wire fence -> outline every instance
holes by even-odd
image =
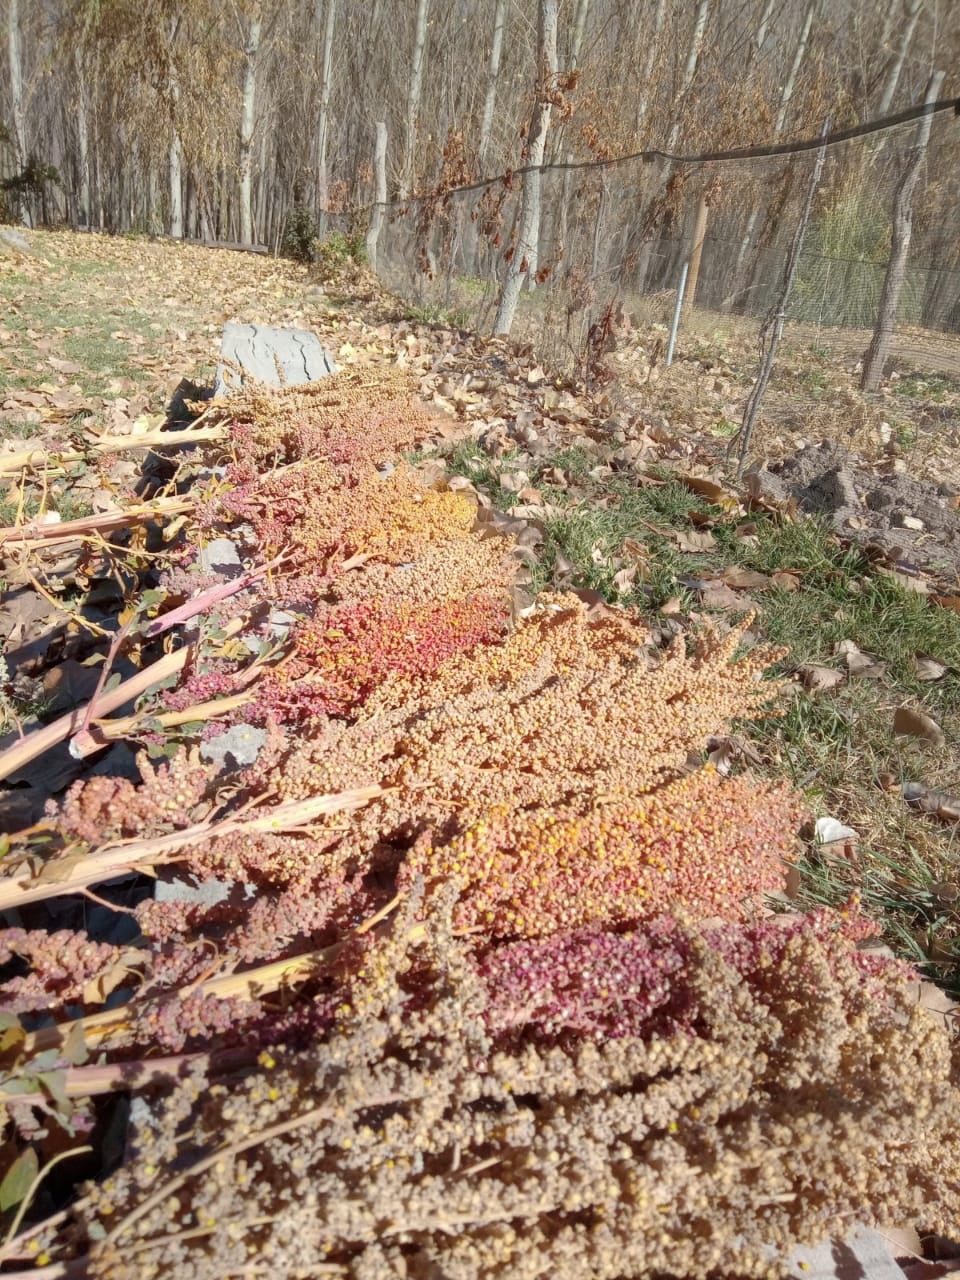
[[[617,326],[629,322],[634,332],[669,325],[685,263],[688,285],[679,340],[710,322],[740,333],[757,330],[779,294],[786,259],[815,160],[815,149],[793,145],[770,155],[768,146],[722,158],[627,157],[605,165],[545,167],[541,174],[541,225],[537,247],[527,256],[527,279],[513,332],[534,339],[547,357],[562,367],[584,360],[592,344],[612,338]],[[891,217],[896,187],[917,142],[919,108],[880,130],[861,127],[859,135],[829,147],[787,312],[784,343],[822,344],[862,354],[875,326],[891,248]],[[522,183],[515,177],[386,208],[377,270],[423,319],[449,320],[490,331],[504,273],[516,246]],[[953,109],[935,114],[914,207],[912,243],[900,296],[895,356],[929,370],[960,377],[960,125]],[[565,159],[563,133],[555,139],[556,156]]]

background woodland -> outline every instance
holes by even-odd
[[[0,171],[7,218],[133,232],[290,248],[305,212],[310,232],[364,231],[375,198],[374,149],[378,122],[386,126],[387,200],[383,259],[409,274],[501,279],[518,237],[519,215],[502,183],[479,187],[452,205],[436,198],[453,187],[510,172],[541,155],[546,165],[608,159],[652,148],[676,154],[785,141],[872,120],[921,101],[933,69],[948,69],[940,98],[955,94],[960,33],[947,0],[639,0],[511,0],[298,0],[145,0],[5,0],[8,76],[0,94]],[[763,311],[762,281],[777,276],[807,180],[810,158],[776,158],[733,167],[655,163],[546,173],[542,221],[527,283],[561,275],[583,296],[583,281],[627,276],[637,293],[673,286],[696,219],[710,206],[710,270],[699,299],[704,305]],[[915,132],[908,127],[832,151],[806,248],[822,260],[858,269],[811,267],[799,294],[817,292],[817,320],[872,325],[878,271],[890,253],[890,200]],[[911,264],[917,268],[900,318],[934,328],[957,328],[960,255],[955,121],[938,117],[916,197]],[[862,313],[828,314],[866,289]],[[417,192],[435,198],[404,205]]]

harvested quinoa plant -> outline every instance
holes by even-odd
[[[140,742],[140,781],[94,775],[76,783],[4,855],[0,907],[27,914],[0,934],[0,1122],[21,1190],[0,1259],[42,1277],[229,1279],[238,1276],[506,1280],[781,1274],[792,1246],[845,1234],[853,1222],[907,1222],[945,1232],[960,1214],[957,1043],[918,1005],[904,967],[862,948],[873,927],[856,910],[774,918],[764,896],[784,886],[804,803],[790,788],[697,765],[709,736],[775,709],[781,686],[766,676],[783,652],[761,645],[743,652],[747,623],[658,643],[634,611],[594,607],[571,591],[515,607],[516,546],[479,521],[473,500],[395,457],[433,429],[405,374],[341,373],[318,387],[248,390],[215,410],[229,427],[228,461],[198,486],[185,540],[127,627],[141,645],[164,636],[163,675],[131,718],[87,718],[72,742],[81,752],[121,735]],[[141,883],[174,870],[202,893],[141,897],[128,907],[128,942],[102,942],[80,928],[51,929],[37,910],[53,899],[110,907],[103,885],[137,872]],[[134,1095],[112,1168],[99,1167],[46,1221],[35,1190],[72,1144],[86,1145],[119,1094]],[[218,575],[208,547],[234,555],[235,577]]]

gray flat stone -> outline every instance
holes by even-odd
[[[221,343],[221,359],[216,372],[215,395],[220,396],[237,389],[241,378],[228,364],[241,367],[242,374],[268,385],[289,385],[310,382],[334,372],[336,365],[315,334],[306,330],[274,328],[249,324],[228,323],[225,327]]]
[[[223,767],[234,767],[252,765],[256,760],[259,752],[268,736],[265,730],[243,723],[232,725],[226,732],[200,745],[200,754],[203,759],[219,763]]]
[[[14,256],[21,256],[32,257],[34,253],[30,242],[26,235],[20,231],[10,227],[2,227],[0,231],[0,254],[8,254]]]
[[[842,1241],[826,1241],[814,1247],[796,1247],[788,1260],[788,1274],[798,1280],[903,1280],[903,1272],[895,1261],[890,1243],[882,1233],[868,1227],[855,1226]]]

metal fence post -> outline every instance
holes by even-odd
[[[667,350],[666,359],[666,366],[669,367],[672,363],[684,296],[689,266],[689,261],[685,261],[682,268]]]

